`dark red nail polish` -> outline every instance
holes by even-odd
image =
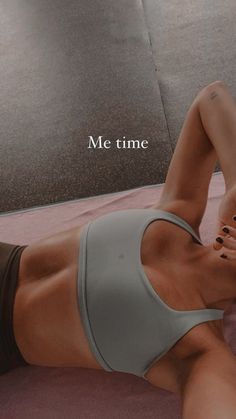
[[[228,234],[229,233],[229,229],[226,227],[225,226],[222,230],[226,233]]]

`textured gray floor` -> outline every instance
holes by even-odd
[[[52,2],[45,0],[0,0],[1,55],[0,64],[0,153],[1,157],[0,174],[0,211],[7,211],[129,189],[138,186],[163,182],[187,109],[200,88],[217,79],[224,79],[234,94],[236,86],[234,79],[236,62],[235,53],[236,30],[234,23],[236,13],[234,0],[184,1],[180,3],[175,0],[147,0],[143,2],[136,0],[56,0]],[[148,139],[150,145],[144,150],[116,149],[115,139],[124,137],[128,139]],[[87,149],[90,134],[96,139],[99,135],[111,141],[111,149]]]
[[[216,80],[225,80],[233,95],[236,96],[236,28],[235,24],[236,14],[236,5],[235,0],[180,0],[157,1],[153,0],[143,0],[146,21],[152,46],[153,58],[157,72],[157,76],[164,107],[172,144],[174,148],[187,110],[197,92],[206,85]]]

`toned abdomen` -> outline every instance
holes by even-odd
[[[93,368],[101,368],[91,353],[81,320],[77,297],[77,285],[79,241],[81,226],[41,240],[28,246],[21,260],[19,274],[19,286],[16,293],[14,312],[14,330],[16,341],[23,356],[29,364],[48,366],[75,366]]]

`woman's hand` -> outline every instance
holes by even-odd
[[[218,213],[217,227],[216,234],[216,239],[213,245],[214,249],[217,250],[221,249],[223,246],[223,254],[229,259],[236,259],[236,184],[229,189],[225,192],[223,197],[219,206]]]

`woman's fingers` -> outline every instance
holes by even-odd
[[[224,233],[234,238],[235,240],[236,238],[236,228],[233,227],[228,225],[226,225],[222,227],[222,233]]]
[[[236,241],[235,239],[228,236],[217,236],[216,241],[218,242],[216,243],[220,245],[220,249],[222,247],[227,247],[225,248],[231,249],[236,251]],[[217,240],[219,239],[220,241]]]
[[[226,238],[230,238],[230,235],[229,235],[224,232],[221,233],[223,234],[218,234],[218,235],[215,239],[214,243],[213,244],[214,249],[217,250],[221,249],[224,245],[224,242]]]
[[[228,225],[226,225],[222,227],[222,233],[217,236],[213,245],[214,249],[217,250],[221,249],[223,247],[227,247],[225,248],[231,249],[236,251],[236,228],[233,227]]]
[[[231,250],[225,249],[223,250],[223,254],[224,256],[223,257],[227,259],[225,260],[236,260],[236,252],[235,250]]]

